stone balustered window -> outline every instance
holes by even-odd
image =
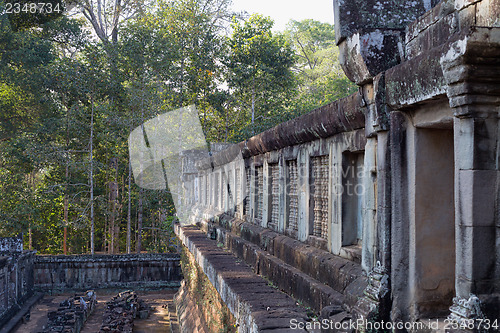
[[[263,173],[263,166],[256,167],[256,172],[257,192],[257,196],[256,205],[255,209],[257,214],[256,218],[260,221],[262,221],[263,215],[263,195],[264,197],[263,178],[264,174]],[[257,223],[257,220],[253,222]]]
[[[311,159],[313,188],[314,210],[313,235],[315,236],[327,239],[328,233],[328,181],[329,177],[328,156],[324,156],[314,157]]]
[[[233,177],[233,171],[229,170],[227,174],[228,175],[227,180],[228,184],[227,188],[228,202],[228,209],[230,213],[234,216],[234,210],[235,206],[234,201],[234,191],[235,189]]]
[[[228,178],[226,173],[225,172],[221,172],[222,182],[222,200],[219,207],[223,210],[227,209],[226,208],[225,206],[227,201],[228,195]]]
[[[298,230],[298,174],[297,163],[297,160],[287,161],[287,168],[288,172],[287,176],[288,180],[288,200],[289,204],[288,211],[288,215],[287,228],[295,232],[299,231]]]
[[[279,223],[279,205],[280,203],[279,198],[280,194],[279,177],[279,166],[276,162],[275,164],[269,164],[271,188],[271,220],[269,224],[270,228],[277,231]]]
[[[234,171],[236,172],[235,177],[235,192],[236,208],[239,212],[238,206],[242,203],[241,178],[240,169],[238,168]]]
[[[216,210],[219,206],[219,197],[220,193],[219,188],[220,184],[219,179],[219,174],[218,172],[214,172],[214,182],[213,186],[214,190],[214,201],[213,206]]]
[[[246,176],[246,186],[245,205],[245,214],[248,220],[249,217],[250,219],[251,199],[251,170],[252,169],[248,168],[245,170]]]
[[[202,188],[203,194],[203,204],[206,205],[208,204],[208,179],[207,175],[204,175],[203,178],[203,190]]]

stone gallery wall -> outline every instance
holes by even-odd
[[[66,290],[85,290],[97,288],[129,288],[138,289],[178,287],[182,278],[179,255],[175,254],[126,254],[122,255],[84,255],[62,256],[37,256],[34,265],[35,288],[47,292]]]
[[[340,52],[339,58],[346,75],[360,87],[357,93],[259,134],[246,141],[201,160],[186,153],[184,178],[186,203],[192,210],[191,222],[197,223],[212,237],[229,247],[247,241],[253,244],[233,249],[247,259],[253,245],[266,252],[265,260],[281,260],[315,279],[315,283],[331,286],[337,284],[318,275],[324,268],[324,254],[333,255],[359,265],[368,276],[368,286],[363,294],[341,290],[346,299],[343,307],[354,316],[387,318],[394,322],[413,322],[437,317],[453,319],[463,323],[480,318],[500,319],[500,122],[500,2],[496,0],[423,0],[407,2],[367,0],[339,1],[334,1],[336,37]],[[303,256],[319,265],[315,269],[305,268]],[[294,252],[277,245],[299,242]],[[275,276],[280,279],[294,279],[290,272]],[[337,270],[330,277],[342,279]]]
[[[6,239],[0,238],[0,245],[8,244],[8,247],[1,249],[12,249],[12,251],[0,251],[0,327],[7,323],[12,316],[17,312],[25,301],[33,295],[33,279],[34,251],[22,251],[22,238],[16,237]]]

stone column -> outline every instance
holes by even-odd
[[[500,129],[499,125],[500,99],[500,28],[475,28],[472,32],[451,45],[450,49],[441,57],[441,64],[448,87],[447,92],[450,105],[454,110],[455,170],[455,218],[456,240],[456,258],[455,285],[457,298],[454,303],[456,307],[460,299],[468,299],[470,294],[483,295],[500,292],[500,279],[499,268],[500,248],[498,241],[500,226],[498,209],[500,176],[499,169],[499,149]]]
[[[271,182],[271,176],[269,168],[269,164],[266,159],[263,164],[262,173],[263,171],[263,186],[262,193],[263,197],[262,204],[263,202],[262,213],[262,217],[261,226],[265,228],[268,227],[268,223],[270,219],[271,213],[271,202],[272,198],[271,187],[270,188]]]
[[[298,179],[298,212],[299,216],[298,221],[298,237],[300,241],[305,242],[310,234],[310,214],[309,209],[310,187],[309,154],[306,149],[300,149],[297,159]]]
[[[250,216],[246,218],[249,222],[254,223],[254,220],[257,215],[256,207],[256,203],[258,200],[257,196],[258,194],[258,188],[256,188],[256,182],[257,182],[255,174],[255,163],[252,159],[251,165],[247,168],[250,168],[250,186],[249,190],[250,202]]]
[[[361,201],[362,199],[362,218],[363,222],[362,229],[362,266],[364,270],[368,272],[375,266],[376,260],[377,232],[377,196],[377,178],[376,166],[377,156],[377,137],[367,138],[367,143],[365,149],[363,171],[362,185],[363,191]]]
[[[285,233],[285,225],[286,195],[287,191],[286,186],[286,169],[285,171],[286,162],[281,155],[278,162],[279,174],[279,180],[272,180],[275,181],[279,181],[279,214],[278,229],[281,233]]]
[[[223,194],[228,191],[227,190],[224,186],[223,187],[224,181],[223,177],[225,177],[223,167],[220,167],[218,171],[218,184],[216,184],[218,191],[217,189],[218,198],[219,196],[218,203],[218,207],[217,207],[219,211],[224,211],[226,204],[225,202],[228,196]]]
[[[245,165],[244,160],[243,162],[238,165],[240,165],[238,170],[240,177],[240,181],[238,185],[240,189],[240,202],[238,202],[238,206],[239,218],[243,220],[244,212],[244,201],[246,190],[246,182]]]
[[[408,166],[410,157],[408,151],[408,137],[412,135],[407,132],[407,119],[404,113],[397,111],[390,113],[390,134],[391,138],[390,142],[391,160],[391,207],[392,211],[391,218],[391,241],[390,245],[391,261],[391,279],[392,305],[391,320],[395,322],[408,320],[409,297],[408,284],[410,277],[409,271],[410,243],[410,222],[408,190]]]
[[[334,144],[330,144],[329,149],[329,164],[330,168],[329,191],[330,189],[329,199],[330,221],[328,249],[333,253],[338,255],[342,246],[342,217],[341,213],[342,197],[343,190],[342,185],[342,149],[340,145]]]

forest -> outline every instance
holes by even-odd
[[[155,116],[185,106],[195,104],[207,142],[240,142],[262,131],[352,93],[357,89],[345,76],[339,64],[333,25],[312,20],[290,21],[284,32],[273,31],[273,18],[233,10],[229,0],[44,0],[43,6],[26,0],[0,0],[0,237],[9,237],[23,233],[25,249],[33,249],[42,254],[165,252],[176,250],[172,224],[175,219],[175,210],[168,190],[144,190],[135,185],[129,161],[127,139],[131,130]]]

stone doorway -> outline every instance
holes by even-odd
[[[455,293],[455,211],[454,188],[455,179],[454,170],[454,146],[453,129],[416,128],[414,137],[415,161],[414,177],[410,177],[409,186],[414,195],[413,205],[410,198],[410,211],[413,210],[414,221],[410,225],[410,254],[410,292],[413,297],[415,307],[413,311],[415,316],[421,318],[435,317],[441,315],[446,315]]]

